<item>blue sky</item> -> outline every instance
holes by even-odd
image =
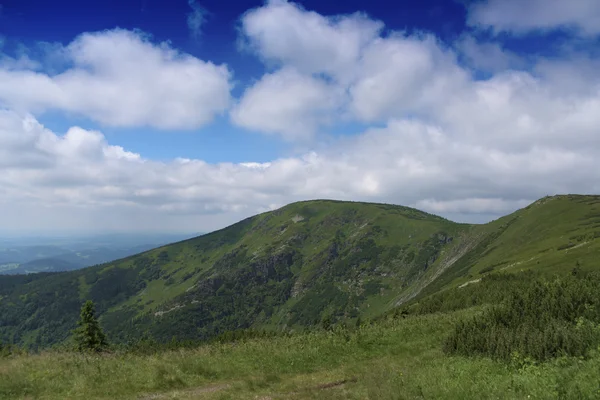
[[[370,1],[319,2],[253,1],[66,1],[0,0],[0,129],[1,209],[9,216],[0,232],[63,230],[71,232],[104,231],[206,231],[296,200],[327,198],[388,202],[413,206],[457,220],[483,222],[515,209],[546,194],[600,191],[596,178],[599,104],[600,6],[596,0],[480,0]]]
[[[238,41],[240,18],[247,10],[263,5],[263,1],[197,1],[190,3],[186,0],[71,1],[61,0],[50,2],[38,0],[3,1],[1,32],[5,38],[5,53],[15,56],[25,47],[34,49],[40,42],[59,43],[66,45],[83,32],[100,31],[117,27],[130,30],[138,29],[151,34],[154,42],[170,41],[175,48],[199,58],[229,65],[233,70],[236,84],[232,91],[234,95],[240,96],[246,87],[262,76],[266,69],[255,54],[240,50]],[[250,134],[230,125],[226,117],[217,119],[214,123],[199,129],[181,131],[171,136],[150,128],[111,128],[103,130],[110,142],[154,159],[166,160],[176,157],[198,158],[211,162],[241,162],[252,161],[265,162],[283,154],[294,154],[295,147],[288,142],[271,140],[260,135]],[[388,1],[379,0],[367,2],[357,0],[338,2],[306,1],[298,3],[307,9],[327,15],[350,14],[359,11],[385,22],[387,30],[428,30],[451,43],[465,30],[465,6],[457,1],[404,1],[391,8]],[[53,112],[38,119],[45,125],[58,132],[64,132],[75,123],[94,129],[102,129],[100,125],[84,118],[69,118]],[[187,19],[199,8],[204,16],[199,35],[191,31]],[[360,131],[361,126],[345,124],[332,133],[343,134]],[[35,55],[36,50],[28,50]]]

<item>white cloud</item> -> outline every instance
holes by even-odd
[[[442,105],[447,95],[461,89],[469,75],[456,64],[454,54],[448,50],[443,50],[432,36],[410,36],[394,35],[388,38],[375,40],[365,51],[359,64],[357,79],[349,88],[352,100],[351,110],[358,119],[366,121],[375,121],[417,113],[428,113]]]
[[[168,162],[156,162],[109,144],[101,133],[74,127],[61,137],[46,129],[30,116],[22,117],[11,111],[0,112],[0,185],[4,227],[16,229],[49,228],[53,226],[84,228],[90,226],[99,230],[136,228],[150,230],[205,230],[217,228],[246,216],[297,200],[319,198],[389,202],[420,207],[430,211],[469,220],[478,219],[477,214],[496,216],[548,194],[579,192],[592,193],[600,191],[600,146],[590,144],[597,143],[598,104],[582,99],[580,105],[562,109],[563,116],[536,120],[536,124],[525,124],[511,137],[504,129],[484,130],[496,118],[490,115],[475,119],[464,116],[463,121],[449,120],[442,126],[415,119],[391,119],[384,128],[371,129],[361,135],[337,141],[317,152],[309,152],[301,156],[276,159],[268,163],[210,164],[200,160],[178,159]],[[501,114],[516,115],[526,103],[515,103],[511,112],[500,107],[512,107],[505,94],[515,89],[499,87],[514,84],[514,80],[506,79],[495,83],[496,87],[475,90],[477,103],[464,103],[463,106],[497,107]],[[465,128],[473,124],[481,129],[477,134]],[[531,96],[531,102],[540,101],[541,97]]]
[[[467,21],[469,25],[487,28],[491,28],[495,32],[511,32],[520,34],[532,31],[545,31],[560,28],[573,30],[582,35],[594,36],[600,34],[600,2],[596,0],[488,0],[475,3],[469,7]]]
[[[540,74],[536,77],[529,73],[514,71],[497,74],[489,80],[471,82],[467,89],[455,94],[443,106],[436,110],[436,120],[447,128],[460,133],[459,139],[464,142],[479,142],[484,141],[496,149],[503,150],[520,151],[537,145],[551,146],[566,152],[571,150],[584,151],[587,146],[600,146],[600,138],[596,124],[600,123],[600,85],[589,80],[587,90],[575,91],[566,88],[557,76]],[[575,74],[583,69],[572,63],[570,71]]]
[[[237,125],[267,133],[279,134],[288,139],[303,139],[312,136],[320,125],[327,124],[335,119],[336,110],[340,107],[343,98],[338,87],[308,75],[303,75],[290,68],[286,68],[271,74],[264,75],[261,80],[251,87],[247,89],[239,103],[231,112],[232,120]]]
[[[24,69],[14,69],[14,65],[0,65],[0,102],[13,109],[30,112],[41,113],[47,110],[58,110],[78,113],[107,125],[118,126],[151,126],[164,129],[195,128],[211,122],[215,115],[223,112],[230,106],[230,72],[225,65],[218,66],[178,52],[165,43],[154,45],[142,34],[118,30],[82,34],[63,50],[74,66],[56,76]]]
[[[34,70],[40,67],[39,63],[31,59],[26,55],[22,55],[18,57],[10,57],[6,55],[0,55],[0,64],[4,69],[11,70],[18,70],[25,69]]]
[[[207,10],[202,7],[196,0],[188,0],[188,4],[192,9],[187,18],[187,22],[190,33],[194,38],[199,38],[202,33],[202,28],[206,20]]]
[[[63,226],[76,228],[162,230],[209,230],[292,201],[319,198],[386,202],[415,206],[463,220],[490,218],[552,193],[600,193],[600,79],[598,59],[580,54],[562,60],[537,58],[531,70],[521,70],[511,54],[495,44],[464,41],[455,47],[493,75],[488,79],[476,81],[472,70],[458,63],[456,49],[448,48],[431,35],[380,34],[382,26],[361,16],[324,17],[279,0],[245,14],[243,24],[250,45],[266,60],[278,62],[277,69],[266,74],[247,89],[230,114],[234,124],[295,140],[307,139],[338,121],[376,123],[379,128],[368,128],[361,134],[330,140],[328,144],[309,142],[303,154],[261,162],[211,164],[201,160],[179,158],[169,162],[157,162],[109,144],[102,133],[74,127],[62,136],[43,128],[32,116],[12,111],[0,111],[0,208],[6,216],[2,223],[11,230]],[[228,86],[228,71],[179,54],[165,45],[153,46],[134,35],[131,42],[137,45],[107,51],[109,33],[99,37],[84,35],[68,48],[75,60],[75,68],[57,76],[46,76],[28,71],[3,71],[8,77],[33,76],[36,92],[26,79],[16,80],[28,93],[10,96],[16,109],[20,102],[43,109],[58,103],[63,109],[82,112],[65,106],[75,91],[65,83],[89,77],[87,92],[115,102],[121,109],[107,109],[108,120],[145,120],[164,117],[155,106],[151,116],[136,106],[146,101],[177,102],[187,98],[188,78],[178,91],[185,94],[176,98],[171,86],[159,97],[142,96],[163,86],[148,78],[163,75],[136,70],[137,61],[151,52],[146,65],[185,68],[224,72],[224,87]],[[106,110],[90,100],[80,97],[89,115]],[[89,76],[123,84],[97,88]],[[145,91],[136,92],[127,79],[139,75]],[[115,56],[137,49],[133,56],[114,61]]]
[[[242,20],[242,32],[252,48],[265,60],[277,62],[282,68],[274,73],[266,75],[245,93],[240,106],[233,116],[238,125],[271,133],[279,133],[287,137],[302,138],[310,137],[320,125],[324,110],[331,112],[331,117],[348,121],[383,122],[389,118],[418,113],[427,113],[443,98],[443,94],[460,89],[468,77],[467,73],[456,65],[454,52],[444,49],[432,35],[418,34],[408,36],[395,31],[382,38],[383,25],[360,14],[326,17],[304,10],[294,3],[275,0],[245,14]],[[239,118],[244,109],[248,118]],[[297,129],[299,124],[310,128]],[[290,69],[298,72],[289,73]]]
[[[501,198],[467,198],[458,200],[440,201],[428,199],[420,200],[416,203],[417,208],[429,210],[431,212],[439,214],[489,213],[497,215],[507,214],[516,209],[525,207],[531,203],[531,200],[512,200],[508,201]]]
[[[460,54],[465,58],[469,66],[477,70],[482,71],[495,73],[510,69],[521,69],[526,65],[526,61],[518,55],[503,48],[499,42],[481,42],[470,35],[464,35],[454,44]]]
[[[360,57],[362,49],[378,36],[383,27],[381,22],[372,20],[359,13],[344,16],[326,17],[314,12],[303,10],[299,5],[283,0],[270,0],[263,6],[248,11],[242,18],[242,31],[250,47],[256,51],[264,60],[294,67],[303,73],[328,73],[341,79],[346,78],[351,69]]]

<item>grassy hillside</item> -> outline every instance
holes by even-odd
[[[165,341],[173,339],[205,339],[224,332],[244,328],[298,330],[304,327],[372,317],[401,304],[478,279],[492,271],[514,272],[523,269],[542,269],[548,272],[569,271],[574,267],[593,268],[591,262],[600,245],[600,198],[589,196],[561,196],[541,200],[524,209],[486,225],[459,224],[413,209],[391,205],[327,201],[300,202],[247,219],[217,232],[159,248],[115,262],[71,272],[33,276],[0,277],[0,337],[3,342],[26,344],[33,347],[43,347],[66,340],[74,327],[80,305],[86,299],[93,299],[101,316],[101,321],[112,340],[125,342],[146,335]]]
[[[468,295],[454,303],[455,311],[442,313],[416,309],[410,312],[426,314],[405,316],[392,314],[376,323],[364,325],[354,329],[319,330],[287,336],[248,339],[230,343],[207,344],[196,348],[144,353],[118,351],[110,354],[92,355],[58,352],[47,352],[37,355],[18,355],[0,359],[0,398],[20,399],[33,398],[58,399],[321,399],[401,399],[436,398],[485,399],[592,399],[600,396],[600,354],[594,349],[583,357],[562,356],[543,363],[515,354],[506,362],[478,356],[472,357],[449,354],[441,345],[454,337],[450,333],[466,321],[486,315],[490,309],[480,305],[468,309],[470,294],[486,300],[508,292],[506,285],[513,286],[515,280],[497,278],[497,285],[486,279],[483,286],[472,286]],[[426,305],[432,311],[436,310],[436,303]],[[536,285],[524,284],[524,288],[532,289]]]
[[[0,281],[0,333],[3,341],[45,346],[65,340],[74,326],[80,304],[85,299],[91,299],[96,303],[103,325],[113,340],[125,341],[144,333],[162,340],[212,337],[223,332],[247,327],[294,328],[318,324],[325,319],[332,321],[376,314],[387,308],[388,303],[408,285],[419,280],[427,270],[433,268],[444,249],[460,241],[460,236],[468,227],[410,208],[389,205],[325,201],[313,201],[292,204],[276,211],[252,217],[222,230],[196,238],[166,246],[112,263],[71,272],[30,277],[2,277]]]
[[[420,293],[421,297],[434,293],[443,288],[453,287],[477,282],[481,277],[492,272],[513,272],[529,270],[541,271],[549,274],[570,272],[574,267],[584,270],[593,270],[598,268],[597,260],[600,253],[600,196],[563,195],[543,198],[524,208],[490,223],[474,227],[473,234],[478,244],[467,256],[452,265],[441,278]]]

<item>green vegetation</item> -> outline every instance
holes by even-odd
[[[292,204],[275,211],[255,216],[216,232],[152,250],[114,262],[72,272],[0,277],[0,341],[37,350],[65,343],[76,323],[81,302],[90,299],[95,303],[100,321],[111,344],[133,344],[142,336],[164,343],[175,341],[203,341],[235,330],[301,331],[312,327],[370,318],[437,293],[441,293],[498,272],[539,271],[547,275],[568,273],[577,262],[581,271],[593,270],[600,247],[600,196],[557,196],[542,199],[524,209],[485,225],[458,224],[411,208],[389,205],[318,200]]]
[[[84,304],[81,309],[80,318],[78,322],[78,327],[74,332],[74,338],[78,351],[83,352],[100,352],[107,349],[108,345],[105,335],[100,326],[95,314],[95,307],[92,301],[88,300]]]
[[[526,280],[524,285],[510,290],[505,301],[486,310],[481,314],[464,321],[459,322],[444,343],[444,349],[450,354],[475,355],[483,355],[504,360],[509,360],[516,355],[539,361],[543,361],[560,356],[585,356],[600,343],[600,275],[596,273],[581,277],[568,277],[547,281],[538,279]]]
[[[445,355],[442,344],[457,323],[481,315],[485,308],[476,307],[447,313],[401,316],[390,315],[374,324],[363,324],[358,328],[344,329],[339,326],[330,329],[264,338],[241,339],[231,343],[216,342],[193,348],[145,352],[119,351],[102,355],[55,352],[8,357],[0,360],[0,398],[22,399],[29,398],[62,399],[194,399],[199,398],[232,399],[281,398],[304,399],[405,399],[414,398],[511,399],[515,398],[548,399],[570,398],[593,399],[600,395],[600,355],[597,350],[590,351],[585,358],[560,357],[541,363],[522,357],[513,357],[509,363],[495,361],[488,358]]]
[[[117,344],[134,343],[142,335],[164,342],[188,340],[206,340],[226,332],[239,329],[298,330],[319,324],[327,317],[332,323],[380,313],[409,284],[422,278],[425,271],[431,270],[445,246],[451,246],[454,238],[469,227],[409,208],[389,205],[325,201],[312,201],[293,204],[276,211],[259,215],[213,233],[153,250],[112,263],[65,273],[49,273],[26,277],[14,276],[0,277],[0,339],[35,349],[47,348],[67,340],[76,322],[81,301],[91,299],[96,305],[99,317],[110,341]]]
[[[6,344],[0,348],[0,398],[94,399],[291,398],[397,399],[412,398],[474,398],[591,399],[600,397],[600,274],[596,257],[600,249],[600,198],[588,196],[562,196],[544,199],[497,221],[481,226],[460,225],[411,209],[396,206],[321,201],[299,203],[245,220],[221,231],[147,252],[118,262],[68,273],[0,278],[0,328]],[[98,336],[100,322],[113,343],[110,353],[72,352],[58,346],[67,341],[76,321],[71,315],[86,298],[97,304],[101,321],[96,320],[91,301],[83,306],[78,334],[80,348],[95,348],[103,339],[80,340]],[[54,343],[55,349],[26,354],[11,343],[37,350]]]

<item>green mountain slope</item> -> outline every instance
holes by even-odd
[[[543,198],[516,212],[484,225],[473,227],[473,237],[479,244],[465,257],[452,265],[436,282],[420,293],[421,297],[434,292],[442,288],[474,283],[484,275],[493,272],[514,272],[534,269],[551,274],[569,272],[576,267],[583,270],[597,269],[597,261],[600,254],[600,202],[600,196],[563,195]]]
[[[474,280],[493,269],[510,271],[543,266],[553,271],[574,267],[576,262],[584,269],[598,250],[600,197],[570,197],[544,198],[529,207],[486,225],[459,224],[414,209],[391,205],[328,201],[314,201],[295,203],[275,211],[255,216],[216,232],[156,249],[114,262],[77,271],[31,276],[0,277],[0,339],[5,341],[44,347],[65,340],[73,329],[82,300],[91,299],[97,304],[102,323],[113,341],[126,341],[146,334],[161,340],[207,338],[229,330],[244,328],[298,329],[311,325],[374,316],[411,299]]]

